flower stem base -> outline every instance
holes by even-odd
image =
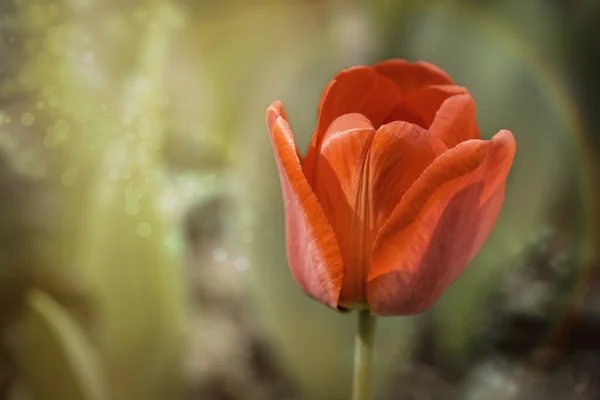
[[[371,400],[371,375],[372,357],[374,336],[375,324],[375,317],[371,315],[368,310],[360,310],[358,316],[358,327],[355,339],[354,368],[352,400]]]

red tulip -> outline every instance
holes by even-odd
[[[467,89],[456,85],[444,71],[426,62],[409,63],[403,60],[391,60],[368,67],[355,67],[339,72],[325,88],[318,109],[318,122],[305,157],[299,154],[288,120],[280,102],[276,101],[267,109],[266,118],[280,179],[284,201],[287,257],[294,278],[306,294],[334,309],[368,308],[374,315],[403,315],[419,313],[428,308],[459,275],[485,242],[499,214],[504,197],[505,183],[515,152],[515,141],[510,131],[501,130],[489,141],[480,140],[473,100]]]

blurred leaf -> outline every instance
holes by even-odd
[[[43,292],[35,290],[28,295],[23,321],[19,328],[21,335],[19,350],[17,352],[17,363],[24,376],[25,382],[36,399],[51,400],[98,400],[107,399],[104,378],[98,362],[96,351],[89,343],[84,333],[60,304]]]
[[[163,190],[161,179],[163,167],[161,153],[164,131],[162,108],[164,65],[173,32],[181,22],[176,10],[163,3],[155,8],[138,54],[138,65],[125,83],[122,96],[123,110],[120,116],[105,133],[104,142],[98,152],[98,161],[81,180],[93,183],[88,186],[73,186],[72,196],[82,196],[83,210],[73,242],[76,253],[74,266],[80,270],[88,283],[98,314],[98,325],[94,331],[111,386],[111,399],[161,399],[177,397],[180,390],[181,373],[179,369],[184,315],[178,264],[166,245],[167,234],[163,216],[159,213],[156,202]],[[84,149],[74,146],[71,151],[86,154]]]

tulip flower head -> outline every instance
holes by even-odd
[[[460,274],[482,246],[493,228],[504,199],[505,183],[515,152],[515,142],[512,133],[502,129],[488,141],[480,139],[473,100],[467,89],[455,84],[444,71],[428,63],[390,60],[368,67],[355,67],[339,72],[325,88],[318,107],[318,122],[304,158],[297,149],[291,128],[281,103],[277,100],[267,110],[266,119],[281,184],[284,203],[287,257],[293,277],[305,293],[333,309],[368,309],[374,315],[407,315],[421,312],[428,308]]]

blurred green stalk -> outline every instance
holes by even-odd
[[[372,359],[375,326],[376,318],[372,316],[368,310],[360,310],[358,313],[358,327],[355,339],[354,372],[353,383],[352,400],[371,400],[371,381]]]

